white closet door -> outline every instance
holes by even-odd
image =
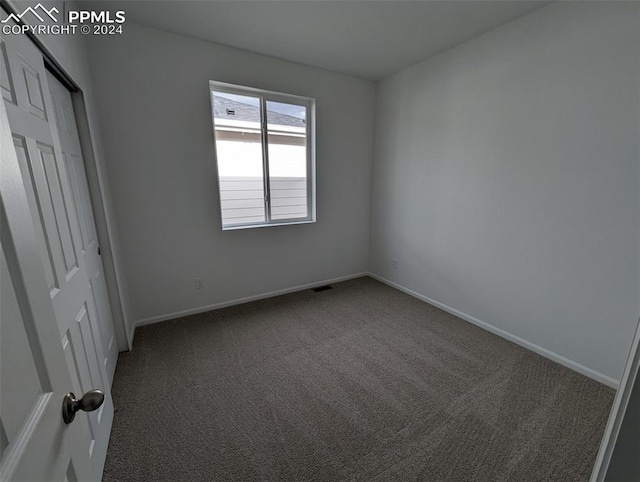
[[[72,155],[79,155],[79,150],[62,151],[57,125],[57,114],[50,94],[49,81],[41,53],[26,37],[12,34],[0,36],[0,83],[10,131],[9,137],[3,135],[3,178],[5,174],[5,157],[17,159],[33,234],[38,248],[44,287],[55,315],[45,320],[34,320],[30,322],[54,324],[57,328],[55,340],[64,357],[66,374],[71,380],[63,387],[54,387],[40,377],[41,392],[51,394],[56,409],[48,417],[55,415],[56,420],[46,422],[56,425],[60,434],[71,433],[73,424],[85,428],[78,436],[72,451],[70,447],[42,446],[40,456],[52,466],[61,448],[69,452],[63,459],[74,455],[79,461],[76,465],[84,470],[84,457],[89,461],[90,475],[79,476],[79,469],[72,467],[60,477],[57,471],[44,480],[87,479],[100,480],[103,469],[113,415],[113,406],[110,389],[117,353],[101,269],[97,269],[95,257],[87,256],[92,240],[97,254],[95,230],[92,234],[80,232],[88,226],[80,220],[87,215],[75,201],[86,194],[78,193],[78,199],[74,198],[74,189],[83,189],[75,177],[84,173],[71,170]],[[95,387],[104,391],[106,400],[98,410],[88,413],[80,412],[70,426],[61,424],[61,396],[58,391],[73,391],[78,397]],[[50,367],[37,357],[39,374],[61,367]],[[2,196],[12,196],[18,186],[13,186]],[[40,338],[38,343],[50,345],[53,340]],[[16,239],[16,251],[24,240]],[[19,285],[14,292],[20,302]],[[12,363],[12,359],[5,360],[3,351],[3,364]],[[34,458],[34,470],[39,463]]]
[[[109,302],[95,223],[93,213],[76,120],[73,107],[71,94],[52,74],[46,73],[56,119],[56,124],[61,146],[61,152],[67,172],[80,231],[80,241],[79,252],[89,281],[92,300],[95,311],[94,316],[95,326],[96,346],[105,375],[111,387],[118,356],[118,350]]]

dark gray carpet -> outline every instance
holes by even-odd
[[[334,285],[335,289],[318,293],[306,291],[144,327],[137,329],[133,351],[120,355],[113,391],[116,412],[104,476],[105,481],[253,481],[419,480],[424,481],[588,481],[615,391],[431,306],[366,277]]]

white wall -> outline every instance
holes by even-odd
[[[82,35],[38,35],[38,40],[47,53],[77,85],[82,92],[86,120],[84,124],[79,118],[79,128],[82,132],[85,126],[89,128],[90,144],[82,147],[85,158],[92,156],[92,160],[85,159],[88,179],[91,186],[92,201],[98,210],[96,220],[103,218],[104,224],[97,223],[105,271],[105,276],[110,296],[111,309],[120,351],[128,349],[129,343],[127,329],[128,325],[127,294],[126,285],[119,270],[119,240],[117,226],[113,215],[112,202],[109,179],[105,169],[100,127],[95,108],[95,96],[90,73],[86,37]],[[75,2],[51,1],[43,1],[47,8],[56,7],[62,13],[66,2],[68,9],[80,9]],[[9,0],[10,5],[18,12],[22,12],[26,7],[35,5],[30,1]],[[27,16],[23,19],[28,22],[31,18]],[[105,217],[99,214],[101,210]]]
[[[640,58],[640,4],[608,2],[558,2],[498,28],[380,82],[377,88],[370,269],[373,273],[552,352],[612,379],[619,379],[639,312],[640,148]],[[398,258],[398,269],[392,268],[392,258]]]
[[[374,83],[128,23],[124,24],[124,35],[90,39],[94,87],[97,95],[109,175],[112,181],[115,212],[123,248],[122,265],[129,291],[132,319],[138,321],[296,286],[368,271],[369,207],[371,181]],[[311,97],[317,100],[317,223],[313,224],[222,232],[213,155],[214,150],[209,87],[209,79]],[[205,289],[196,290],[194,278],[204,278]]]

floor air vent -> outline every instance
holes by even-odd
[[[321,287],[312,288],[311,290],[317,293],[320,292],[333,289],[333,287],[329,285],[319,286]]]

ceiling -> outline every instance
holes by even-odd
[[[457,0],[435,1],[348,1],[344,0],[324,1],[133,1],[105,0],[81,2],[83,8],[95,10],[125,10],[127,22],[133,22],[238,48],[367,79],[377,80],[532,11],[551,2],[545,1],[461,1]]]

